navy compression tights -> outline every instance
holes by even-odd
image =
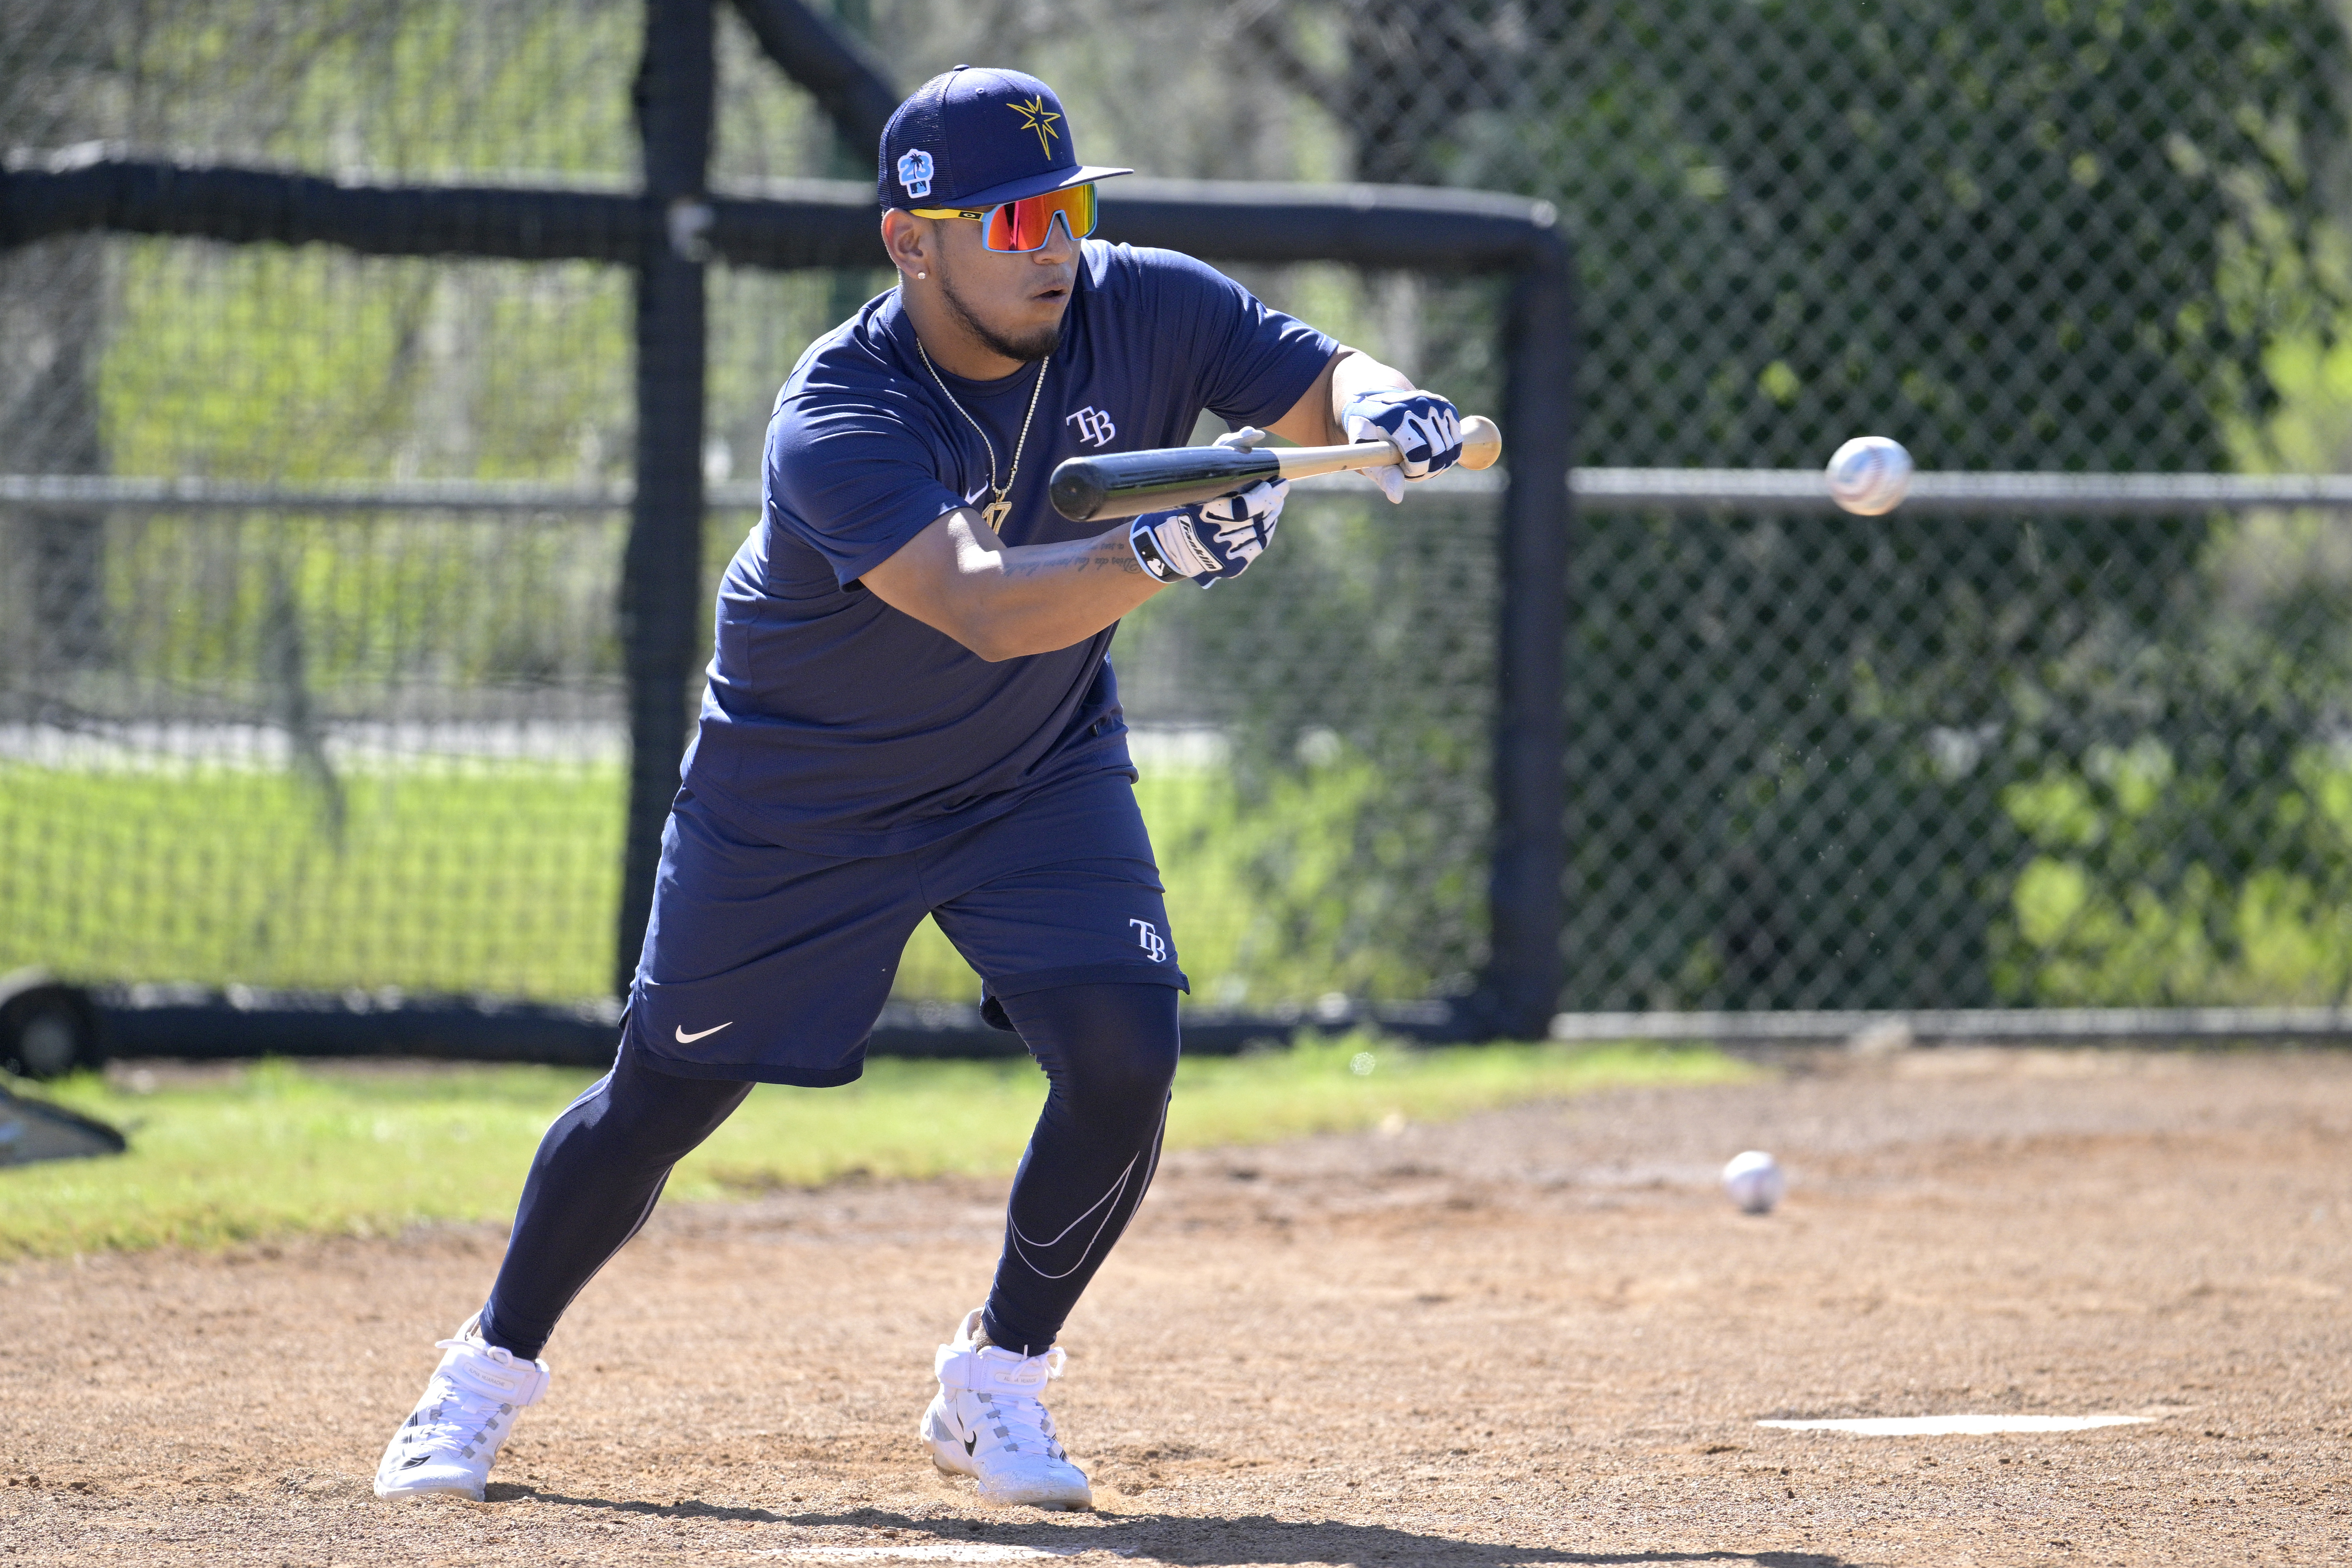
[[[1161,984],[1074,985],[1000,1000],[1050,1081],[1047,1099],[1013,1184],[1004,1247],[983,1320],[991,1342],[1029,1354],[1046,1350],[1140,1201],[1156,1168],[1170,1084],[1178,1057],[1177,992]],[[484,1339],[525,1359],[537,1357],[572,1300],[649,1217],[671,1167],[711,1133],[749,1094],[749,1083],[675,1077],[647,1069],[625,1050],[614,1070],[558,1117],[543,1139],[529,1173],[510,1241],[480,1322]]]

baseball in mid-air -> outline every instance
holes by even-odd
[[[1724,1168],[1721,1178],[1724,1190],[1738,1208],[1750,1215],[1763,1215],[1774,1208],[1785,1194],[1787,1178],[1772,1154],[1760,1151],[1747,1151],[1734,1157]]]
[[[1864,436],[1845,442],[1831,457],[1826,471],[1831,494],[1840,507],[1851,513],[1867,516],[1882,515],[1895,509],[1906,497],[1914,467],[1909,452],[1899,443],[1886,437]]]

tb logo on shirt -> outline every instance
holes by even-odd
[[[1076,425],[1079,445],[1107,447],[1116,436],[1117,429],[1108,412],[1089,405],[1066,416],[1066,422]]]

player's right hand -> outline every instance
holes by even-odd
[[[1405,481],[1416,481],[1454,465],[1464,453],[1459,412],[1449,400],[1423,391],[1382,389],[1357,394],[1341,410],[1341,424],[1350,441],[1386,440],[1396,447],[1401,460],[1396,467],[1365,469],[1392,503],[1402,501]]]
[[[1240,575],[1272,541],[1288,487],[1287,479],[1260,481],[1246,489],[1181,510],[1138,516],[1130,526],[1130,544],[1142,569],[1163,583],[1184,577],[1206,588],[1220,580]]]

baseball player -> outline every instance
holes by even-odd
[[[899,281],[806,351],[777,398],[764,448],[764,514],[725,573],[699,725],[666,830],[655,900],[614,1068],[553,1121],[530,1167],[508,1249],[485,1305],[458,1330],[375,1477],[379,1498],[447,1492],[477,1499],[515,1417],[548,1390],[542,1349],[572,1300],[647,1219],[673,1164],[713,1131],[759,1081],[823,1087],[853,1081],[908,937],[928,913],[982,977],[984,1016],[1017,1033],[1049,1078],[1049,1094],[1012,1187],[1003,1250],[988,1296],[940,1349],[920,1438],[941,1470],[973,1477],[984,1502],[1086,1509],[1092,1496],[1039,1396],[1063,1368],[1055,1338],[1150,1184],[1179,1049],[1177,994],[1186,988],[1134,782],[1108,649],[1119,617],[1180,578],[1206,587],[1247,570],[1275,538],[1283,482],[1097,530],[1062,520],[1047,502],[1047,475],[1065,456],[1183,445],[1202,410],[1307,444],[1388,438],[1403,461],[1374,472],[1391,498],[1461,454],[1455,408],[1179,254],[1094,242],[1097,181],[1131,171],[1081,165],[1055,92],[1018,71],[959,67],[924,84],[895,111],[880,145],[881,234]]]

